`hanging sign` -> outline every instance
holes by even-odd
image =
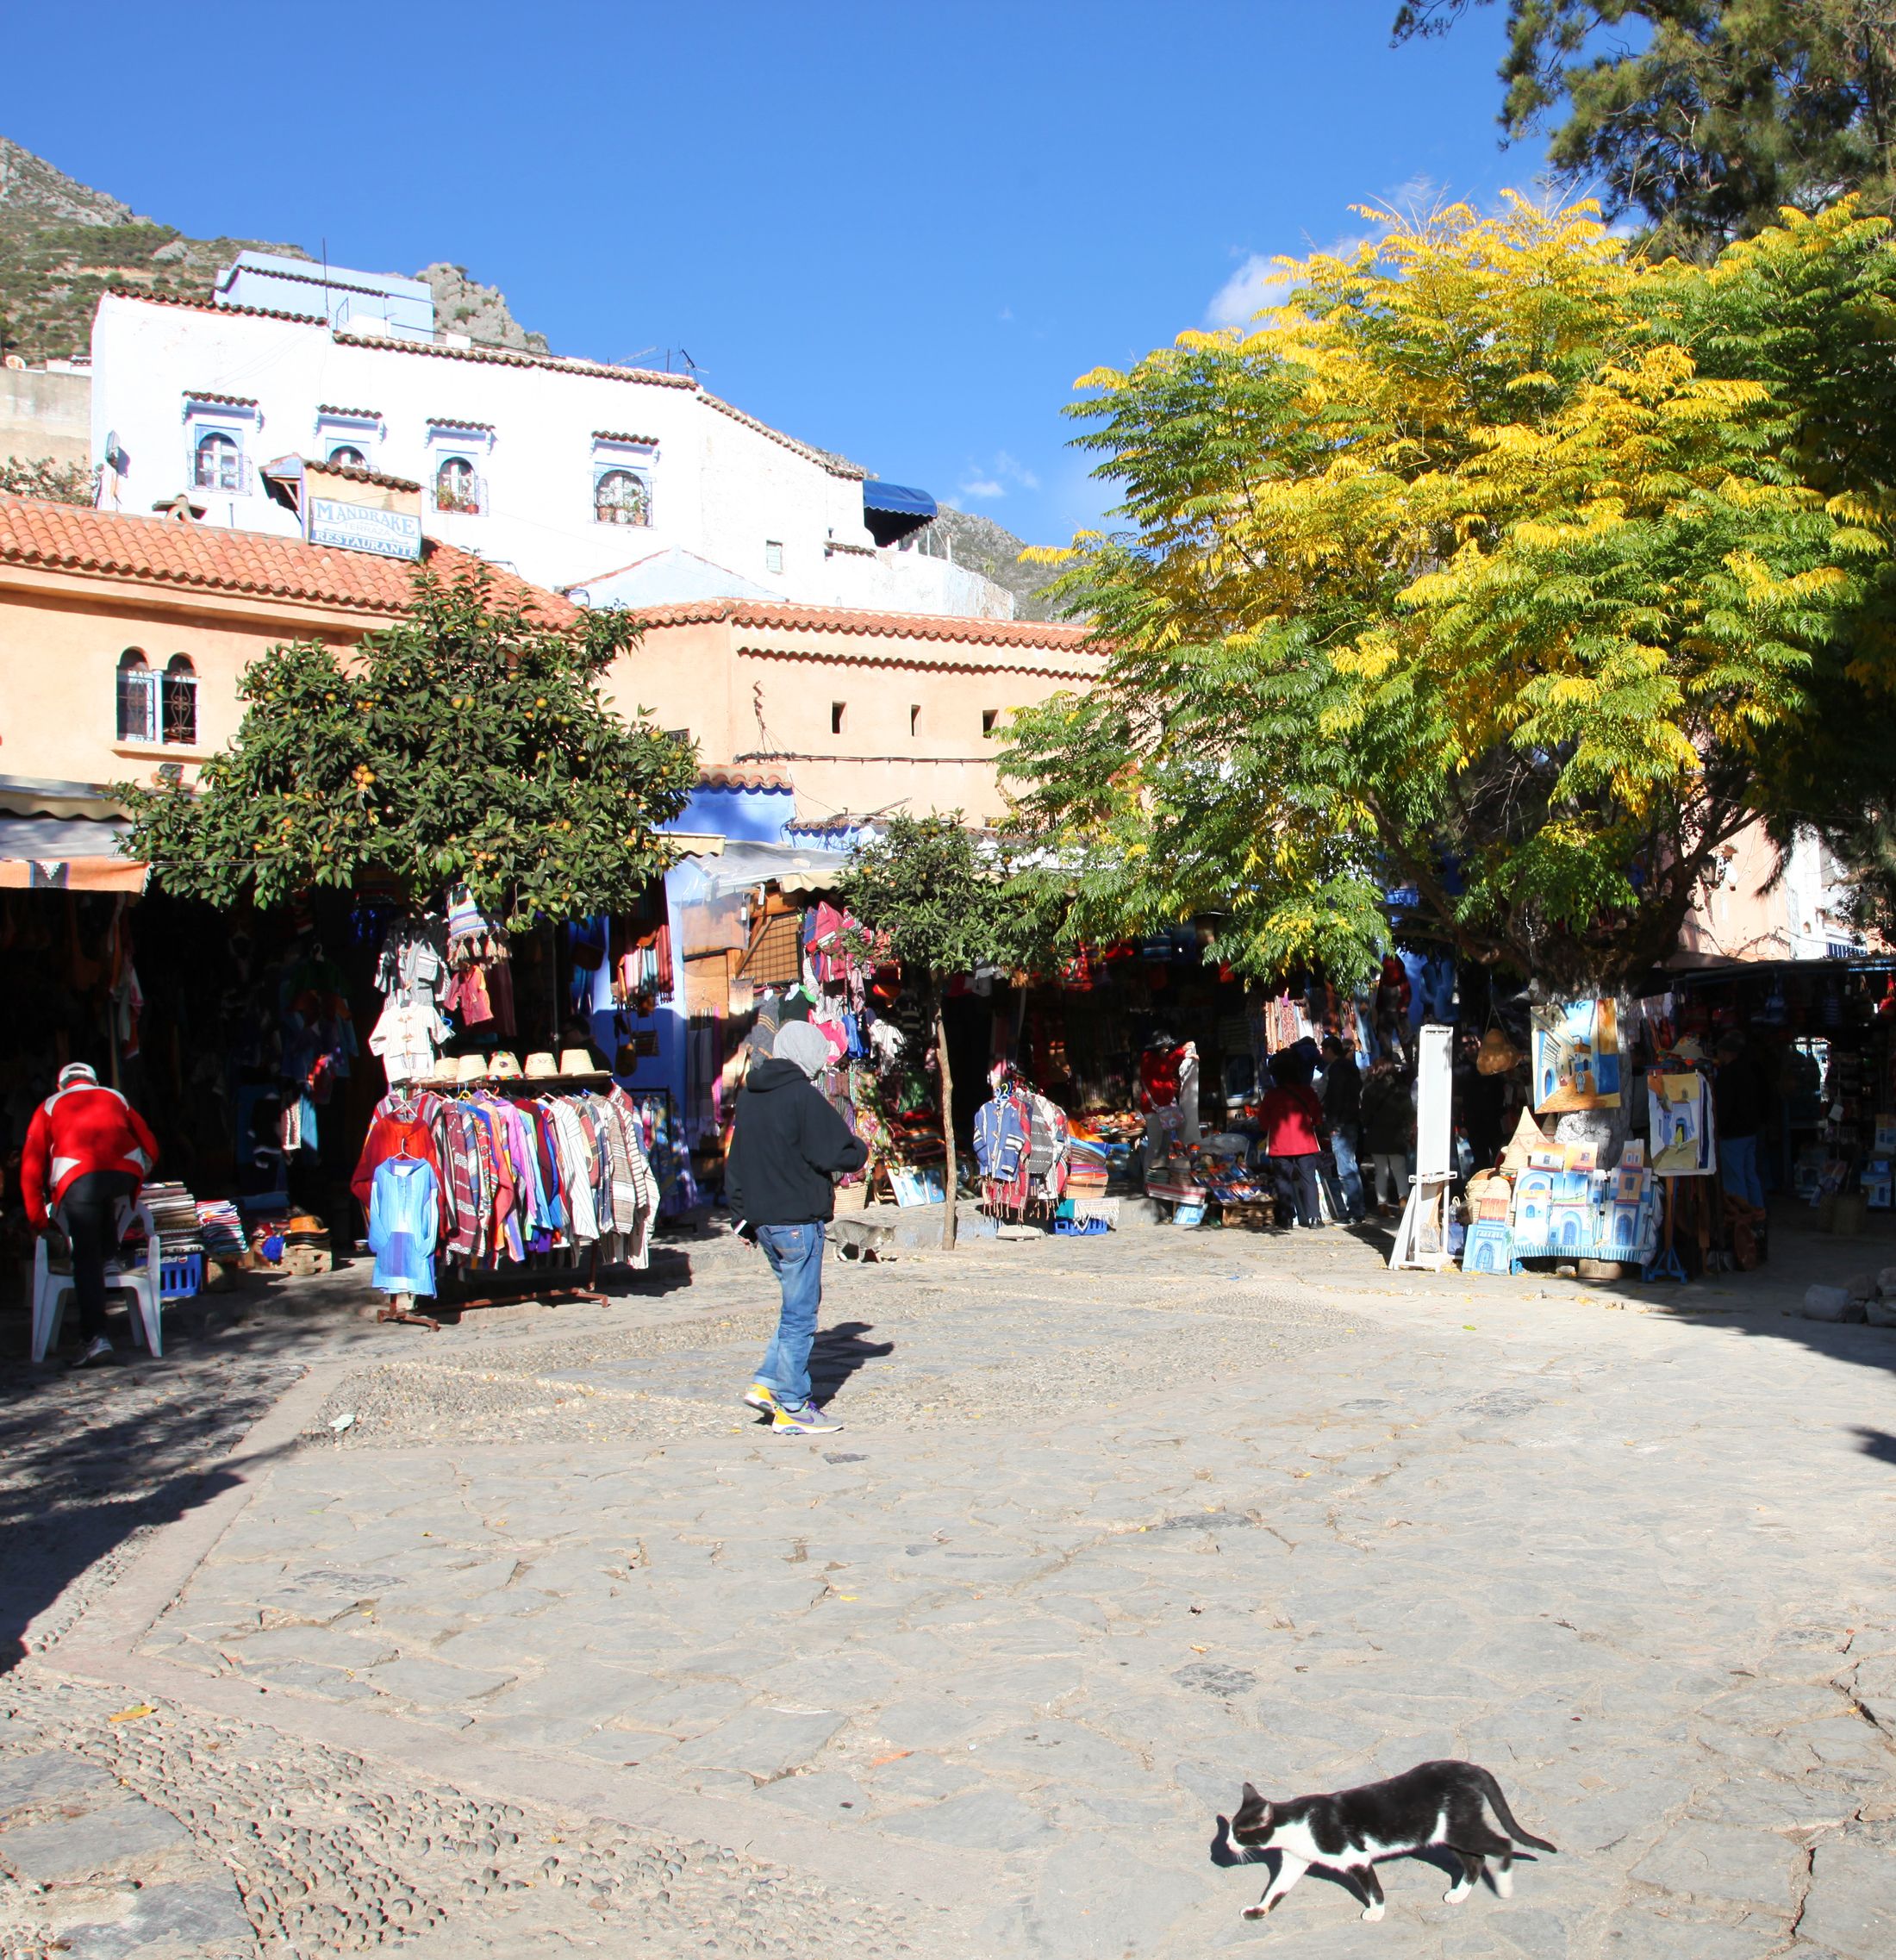
[[[421,556],[421,520],[417,514],[371,508],[356,503],[312,496],[308,499],[307,534],[309,543],[416,560]]]

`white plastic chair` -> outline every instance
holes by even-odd
[[[134,1329],[154,1359],[162,1354],[160,1264],[163,1252],[151,1209],[141,1204],[134,1208],[134,1216],[142,1223],[145,1232],[142,1262],[135,1264],[122,1258],[109,1260],[105,1269],[105,1289],[126,1291],[132,1295]],[[47,1239],[42,1235],[35,1241],[32,1327],[32,1360],[40,1364],[57,1342],[66,1301],[75,1288],[72,1272],[53,1270]]]

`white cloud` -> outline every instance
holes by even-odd
[[[961,496],[979,499],[996,499],[1007,495],[1009,485],[1028,491],[1038,490],[1040,486],[1038,476],[1004,450],[996,453],[989,463],[970,463],[967,478],[958,486]]]
[[[1264,255],[1251,253],[1209,302],[1205,317],[1207,327],[1226,328],[1246,326],[1259,311],[1281,302],[1287,277],[1285,270]]]
[[[1284,303],[1292,275],[1273,255],[1250,252],[1207,303],[1204,323],[1212,329],[1248,327],[1258,312]],[[1310,255],[1318,252],[1349,260],[1367,240],[1365,234],[1345,234],[1319,248],[1306,236],[1301,252],[1289,256]]]

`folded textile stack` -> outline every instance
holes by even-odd
[[[160,1242],[162,1258],[175,1258],[205,1252],[197,1208],[191,1195],[181,1183],[153,1182],[142,1187],[139,1200],[150,1209]]]
[[[1107,1189],[1109,1173],[1107,1154],[1103,1147],[1096,1143],[1075,1139],[1070,1143],[1066,1185],[1067,1193],[1076,1197],[1102,1195]]]
[[[197,1202],[195,1210],[203,1252],[210,1258],[232,1263],[241,1258],[246,1249],[241,1217],[235,1204],[227,1200]]]

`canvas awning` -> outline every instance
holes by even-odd
[[[0,815],[0,888],[143,893],[148,879],[149,865],[120,855],[117,843],[130,829],[123,818]]]
[[[771,843],[727,839],[714,863],[691,852],[705,898],[733,896],[761,885],[774,884],[788,895],[826,891],[834,889],[848,861],[847,854]]]
[[[864,483],[864,522],[879,546],[888,546],[913,533],[937,517],[939,509],[935,499],[925,490],[870,478]]]

